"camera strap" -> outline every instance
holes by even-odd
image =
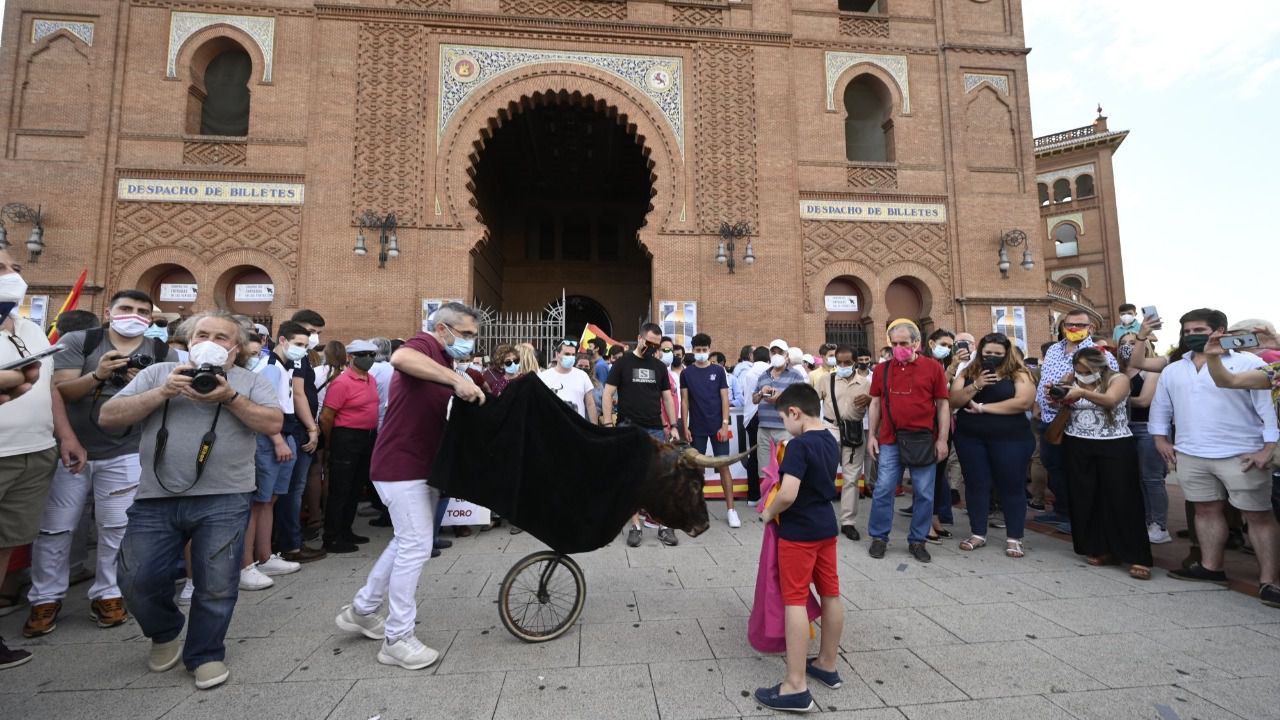
[[[162,423],[156,434],[156,443],[153,458],[153,468],[157,481],[164,490],[171,494],[180,494],[188,491],[196,485],[201,477],[216,440],[216,427],[220,418],[220,414],[223,406],[220,402],[216,408],[214,418],[209,430],[204,434],[199,447],[196,460],[196,479],[188,486],[180,490],[173,490],[162,480],[160,472],[160,466],[166,450],[168,436],[167,421],[167,414],[170,402],[166,399],[162,413]]]

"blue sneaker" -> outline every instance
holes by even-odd
[[[842,685],[842,679],[837,671],[825,671],[815,667],[813,664],[814,660],[812,659],[806,663],[806,674],[832,689],[839,689]]]
[[[758,688],[754,694],[755,699],[762,705],[774,710],[802,713],[815,711],[817,707],[808,690],[798,693],[784,695],[780,694],[781,683],[770,688]]]

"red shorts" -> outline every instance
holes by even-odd
[[[816,587],[820,597],[834,597],[840,595],[836,553],[837,538],[833,537],[825,540],[805,542],[791,541],[783,539],[778,539],[778,558],[781,590],[784,606],[802,606],[808,603],[811,582]]]

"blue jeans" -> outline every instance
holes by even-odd
[[[174,599],[174,568],[187,542],[191,541],[194,594],[189,613],[189,625],[182,658],[187,670],[225,658],[224,639],[237,601],[245,530],[249,519],[251,493],[134,500],[127,513],[128,523],[117,560],[118,580],[126,605],[137,620],[145,635],[157,644],[172,641],[181,634],[185,619]]]
[[[1062,446],[1053,444],[1044,439],[1044,434],[1050,423],[1040,422],[1039,426],[1040,448],[1040,459],[1048,475],[1048,486],[1054,496],[1053,511],[1066,519],[1070,517],[1070,504],[1066,470],[1065,459]]]
[[[315,458],[314,454],[306,453],[298,449],[295,453],[295,459],[291,474],[288,494],[278,499],[273,511],[274,518],[273,523],[274,546],[277,551],[286,552],[300,549],[303,544],[301,518],[302,506],[310,468]]]
[[[1025,488],[1027,470],[1034,447],[1026,440],[1030,435],[1029,430],[1023,430],[1024,436],[1014,435],[1002,437],[957,434],[954,439],[955,447],[965,479],[965,496],[972,534],[985,537],[988,530],[988,522],[993,486],[1000,499],[1006,524],[1006,538],[1011,539],[1023,539],[1026,513]]]
[[[1148,431],[1147,422],[1131,422],[1129,426],[1137,444],[1139,467],[1146,512],[1145,517],[1147,524],[1156,523],[1162,529],[1167,528],[1168,510],[1168,497],[1166,485],[1167,465],[1157,449],[1153,438]]]
[[[874,491],[868,529],[870,535],[874,538],[887,541],[892,527],[895,491],[902,479],[902,467],[896,443],[879,447],[878,476]],[[908,539],[911,544],[924,543],[932,527],[933,503],[936,465],[930,465],[910,468],[912,483],[913,511]]]

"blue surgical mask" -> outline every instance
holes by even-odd
[[[568,369],[573,368],[576,363],[576,358],[573,356],[561,356],[559,363],[560,362],[561,367]]]
[[[513,375],[519,373],[520,366],[518,362],[514,362],[505,366],[505,370],[507,374]]]
[[[850,366],[847,367],[843,366],[835,368],[835,373],[838,378],[846,379],[852,376],[854,371],[854,368]]]
[[[474,339],[470,338],[465,338],[455,335],[446,325],[446,328],[454,338],[454,343],[446,347],[447,353],[455,359],[459,359],[472,356],[474,352]]]
[[[260,363],[262,359],[262,355],[256,355],[248,358],[246,365],[246,369],[251,371],[255,370]]]
[[[669,367],[673,364],[674,360],[674,353],[671,351],[661,352],[660,358],[663,363]]]
[[[710,357],[710,353],[695,353],[694,355],[695,361],[699,363],[708,362]]]
[[[306,356],[308,351],[306,347],[293,345],[289,345],[285,350],[285,354],[288,359],[295,362],[299,361]]]

